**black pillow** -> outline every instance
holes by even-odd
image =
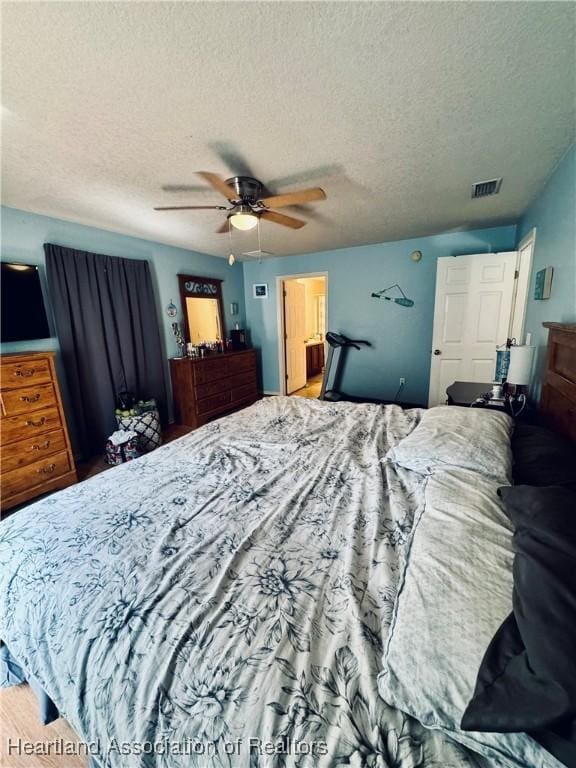
[[[515,528],[514,540],[515,544],[513,611],[500,628],[491,642],[482,661],[473,698],[465,711],[461,725],[464,730],[507,732],[544,732],[560,734],[572,733],[571,724],[576,718],[576,492],[567,487],[543,487],[516,486],[501,488],[499,492]],[[554,750],[552,737],[545,746]],[[576,741],[571,748],[576,751]]]
[[[520,423],[516,423],[511,442],[513,457],[513,473],[514,483],[518,485],[546,486],[553,485],[569,485],[576,490],[576,448],[564,438],[542,427]]]

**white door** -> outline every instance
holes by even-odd
[[[468,381],[490,384],[494,378],[496,355],[496,347],[505,343],[509,335],[512,312],[517,252],[438,258],[430,380],[429,407],[446,402],[446,388],[455,381]]]
[[[305,285],[294,280],[284,281],[284,308],[285,330],[286,370],[286,392],[289,394],[304,387],[307,381],[306,372],[306,349],[305,345],[306,335],[305,312]]]

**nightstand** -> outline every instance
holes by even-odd
[[[447,402],[448,405],[461,406],[466,407],[471,405],[475,400],[491,390],[493,385],[489,383],[465,382],[457,381],[446,388]]]
[[[471,406],[476,400],[492,390],[493,383],[461,382],[458,381],[449,386],[446,390],[448,405],[467,407]],[[535,418],[535,413],[533,407],[529,404],[518,413],[517,406],[514,413],[511,410],[509,401],[505,406],[490,404],[495,401],[488,401],[488,403],[476,405],[478,407],[508,414],[516,421],[521,421],[527,423],[533,423]]]

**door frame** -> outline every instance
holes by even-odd
[[[516,247],[517,259],[515,289],[513,297],[513,304],[510,327],[509,338],[516,338],[516,343],[521,345],[525,343],[525,324],[531,283],[534,254],[536,243],[536,229],[534,226]],[[530,251],[523,257],[522,251],[531,245]]]
[[[516,261],[510,318],[508,328],[508,338],[515,338],[520,345],[524,343],[526,313],[531,282],[533,260],[536,240],[536,228],[533,228],[512,251],[495,251],[492,255],[516,253]],[[428,402],[428,407],[431,408],[432,392],[432,356],[430,356]],[[432,330],[434,333],[434,326],[436,319],[436,283],[435,282],[433,325]],[[522,259],[521,251],[528,245],[532,246],[528,254]],[[459,258],[446,256],[437,258],[435,281],[437,282],[439,261],[440,258]],[[489,253],[461,254],[461,256],[478,256],[491,255]]]
[[[284,303],[284,290],[283,285],[284,281],[299,279],[323,277],[325,280],[326,294],[326,328],[328,328],[329,307],[328,294],[329,296],[328,283],[328,272],[324,271],[322,272],[314,272],[277,276],[276,281],[277,311],[278,345],[279,394],[286,396],[286,365],[285,332]]]

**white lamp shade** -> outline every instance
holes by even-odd
[[[531,379],[532,369],[535,347],[533,346],[523,345],[525,346],[514,346],[510,347],[510,358],[507,376],[506,378],[508,383],[516,385],[528,385]]]

